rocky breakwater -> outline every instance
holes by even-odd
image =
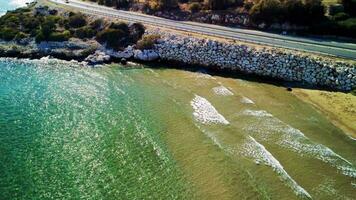
[[[218,69],[236,71],[290,81],[294,81],[306,83],[313,85],[321,86],[344,91],[350,91],[356,87],[356,65],[325,58],[317,57],[312,57],[299,53],[289,52],[273,48],[262,48],[260,49],[250,46],[215,41],[208,39],[200,39],[192,37],[180,36],[161,33],[154,31],[153,34],[161,34],[162,36],[155,48],[158,53],[160,58],[164,60],[182,62],[188,64],[194,64],[215,67]]]

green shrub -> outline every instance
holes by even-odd
[[[338,21],[345,20],[349,18],[350,17],[347,13],[342,12],[335,14],[332,18],[333,20]]]
[[[93,29],[97,30],[101,30],[103,28],[104,24],[104,23],[103,19],[96,19],[96,20],[90,23],[90,27]]]
[[[160,40],[160,35],[147,35],[142,38],[142,39],[137,42],[136,47],[136,48],[141,50],[148,49],[153,49],[155,44],[156,43],[159,38]]]
[[[107,46],[115,49],[119,49],[123,47],[126,44],[127,40],[125,36],[129,36],[122,31],[123,30],[115,29],[111,29],[109,28],[99,32],[96,36],[96,38],[99,42],[104,43],[106,43]]]
[[[352,37],[356,38],[356,18],[349,18],[349,19],[342,21],[340,21],[337,23],[339,27],[338,27],[340,32],[346,36]]]
[[[351,91],[349,92],[353,95],[356,96],[356,88]]]
[[[21,32],[17,33],[14,39],[17,41],[19,41],[23,39],[28,37],[27,34],[23,33],[24,32]]]
[[[226,8],[227,4],[227,0],[206,0],[205,2],[209,9],[212,10],[222,10]]]
[[[125,33],[128,34],[129,32],[129,28],[127,24],[123,22],[118,22],[120,23],[111,23],[109,27],[110,29],[114,29],[121,30]]]
[[[28,32],[28,33],[35,29],[39,29],[41,22],[39,17],[29,16],[25,17],[24,17],[22,21],[22,24],[26,32]]]
[[[68,25],[73,28],[77,28],[85,26],[87,24],[86,19],[86,18],[83,14],[77,13],[76,14],[72,14],[69,18]]]
[[[312,24],[319,23],[325,19],[324,12],[324,7],[322,4],[321,0],[261,0],[252,6],[249,12],[252,20],[258,23],[260,22],[275,23],[282,23],[287,21],[295,24],[308,25]]]
[[[63,32],[55,32],[51,33],[47,40],[50,41],[59,41],[57,42],[67,41],[71,36],[70,32],[69,31],[65,31]]]
[[[56,29],[56,25],[54,21],[50,18],[46,18],[44,22],[41,25],[40,31],[41,31],[43,36],[46,38],[48,38],[51,33]]]
[[[14,39],[19,32],[18,30],[13,28],[6,27],[1,29],[0,30],[0,38],[6,41],[9,41]]]
[[[342,3],[344,7],[345,12],[353,16],[356,16],[356,0],[341,0]]]
[[[189,10],[193,13],[194,13],[198,12],[201,8],[200,9],[200,4],[196,2],[192,3],[189,5]]]
[[[59,41],[57,42],[67,41],[71,36],[70,32],[69,31],[59,32],[52,32],[49,36],[45,36],[41,31],[39,31],[35,38],[36,42],[38,43],[44,41]]]
[[[129,28],[131,40],[134,44],[135,43],[142,38],[142,36],[145,32],[145,27],[140,23],[134,23],[130,25]]]
[[[82,39],[87,38],[91,38],[95,36],[96,32],[95,30],[88,26],[84,26],[86,27],[82,27],[76,30],[75,32],[75,36]]]
[[[249,12],[253,20],[257,22],[266,22],[271,23],[280,21],[282,17],[282,11],[281,2],[278,0],[260,0],[257,4],[253,5],[253,6]]]
[[[38,31],[38,32],[35,37],[36,44],[37,43],[41,43],[39,42],[46,41],[47,40],[47,36],[46,38],[43,33],[41,32],[43,31]]]

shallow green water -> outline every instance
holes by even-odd
[[[310,106],[300,101],[282,88],[266,84],[208,75],[200,72],[192,72],[169,69],[148,69],[138,65],[128,68],[117,66],[107,66],[100,68],[86,68],[77,64],[53,60],[30,61],[7,59],[0,59],[0,199],[301,199],[305,198],[322,199],[353,199],[356,194],[356,143],[341,132]]]

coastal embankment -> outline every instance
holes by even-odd
[[[355,89],[356,85],[356,65],[354,61],[347,62],[325,56],[318,56],[308,53],[301,52],[269,47],[262,47],[245,43],[243,44],[215,39],[175,33],[170,33],[165,30],[151,27],[146,29],[146,36],[152,35],[157,36],[150,47],[139,48],[135,45],[130,45],[121,51],[107,48],[105,44],[101,44],[94,40],[87,40],[73,39],[63,42],[45,42],[36,43],[34,39],[28,38],[23,39],[19,42],[0,42],[0,57],[7,57],[36,58],[47,56],[68,60],[73,60],[83,61],[93,65],[105,63],[109,63],[114,61],[129,60],[151,62],[162,60],[167,62],[182,63],[186,65],[197,65],[224,72],[251,74],[280,80],[297,82],[314,86],[319,86],[333,90],[348,91]]]
[[[356,83],[356,65],[344,62],[337,61],[323,57],[316,57],[311,55],[290,51],[285,51],[275,48],[258,48],[253,46],[249,46],[245,44],[238,44],[216,41],[209,39],[201,39],[193,37],[178,36],[173,34],[162,33],[162,31],[156,30],[151,33],[163,35],[159,43],[154,47],[161,59],[182,62],[188,64],[195,64],[207,66],[212,66],[224,70],[240,72],[289,81],[293,81],[306,83],[317,86],[322,86],[333,89],[345,91],[349,91],[355,87]]]

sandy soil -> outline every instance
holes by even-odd
[[[293,94],[302,100],[306,102],[311,103],[314,107],[325,115],[335,125],[344,131],[348,135],[354,139],[356,139],[356,96],[349,94],[338,92],[333,92],[316,90],[306,89],[294,89]]]

